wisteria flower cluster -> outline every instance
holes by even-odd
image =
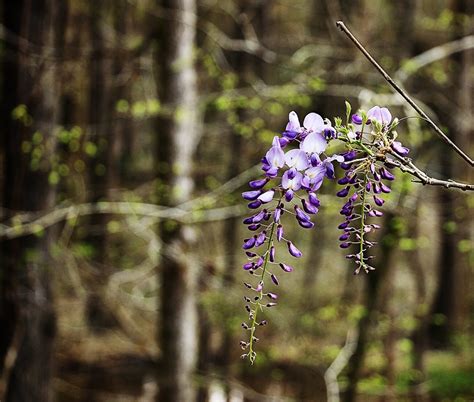
[[[369,233],[380,227],[375,223],[369,222],[369,218],[381,216],[382,212],[376,209],[384,204],[381,194],[391,192],[386,182],[394,180],[388,155],[394,152],[405,157],[409,150],[395,140],[397,135],[395,129],[399,120],[393,119],[388,109],[376,106],[366,112],[351,115],[350,105],[346,102],[346,124],[339,118],[334,119],[335,124],[315,113],[310,113],[304,118],[302,126],[296,112],[291,112],[285,129],[280,136],[275,136],[270,148],[262,159],[263,177],[249,182],[250,190],[241,194],[248,203],[248,208],[255,212],[243,221],[252,234],[243,241],[243,248],[249,260],[242,267],[256,280],[243,283],[250,293],[244,297],[249,320],[241,326],[250,333],[248,339],[239,343],[246,352],[241,356],[253,363],[256,357],[255,344],[258,340],[255,334],[258,326],[266,325],[267,321],[261,318],[259,313],[277,305],[278,294],[268,287],[280,285],[280,273],[291,273],[294,267],[286,261],[286,257],[300,258],[303,254],[292,241],[285,236],[283,214],[293,218],[303,230],[314,228],[314,216],[319,212],[320,202],[317,193],[325,179],[335,179],[334,161],[338,163],[345,174],[337,182],[345,187],[338,191],[337,196],[346,199],[340,211],[345,220],[338,227],[343,231],[339,238],[341,248],[355,250],[346,256],[356,262],[355,274],[363,269],[367,272],[373,269],[368,262],[371,258],[366,251],[376,243],[367,239]],[[341,154],[325,155],[329,142],[336,139],[343,142],[347,149]],[[282,254],[281,248],[286,249]]]

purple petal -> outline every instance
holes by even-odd
[[[390,172],[386,169],[382,167],[379,171],[380,171],[381,177],[387,180],[394,180],[395,176]]]
[[[275,260],[275,247],[273,246],[271,246],[269,254],[269,258],[270,262],[274,262]]]
[[[373,198],[376,205],[381,206],[384,204],[384,200],[374,195]]]
[[[297,221],[300,226],[306,229],[310,229],[314,227],[314,223],[310,221],[304,221],[297,218]]]
[[[252,209],[256,209],[260,207],[262,204],[262,202],[258,199],[248,204],[248,208]]]
[[[347,196],[349,192],[350,188],[349,187],[345,187],[345,188],[341,190],[336,193],[337,196],[343,198]]]
[[[291,272],[293,271],[293,267],[289,265],[284,263],[281,263],[279,264],[282,270],[286,272]]]
[[[363,120],[361,116],[357,114],[353,114],[352,117],[352,122],[357,125],[363,124],[362,123]]]
[[[259,190],[255,190],[253,191],[247,191],[242,193],[242,197],[245,199],[250,201],[255,200],[258,198],[261,193],[261,191]]]
[[[300,258],[302,255],[301,251],[295,246],[294,245],[291,241],[288,241],[287,244],[289,253],[294,257],[296,258]]]
[[[404,156],[408,155],[409,151],[409,148],[405,147],[398,141],[394,141],[391,146],[394,151],[398,154],[402,156]]]
[[[308,202],[304,199],[302,199],[302,204],[304,211],[310,214],[317,214],[319,210],[318,209],[317,207]]]
[[[280,241],[281,241],[284,233],[282,225],[278,225],[277,228],[276,232],[277,240]]]
[[[318,207],[320,206],[320,202],[317,196],[314,192],[309,192],[308,195],[308,199],[310,204],[315,205],[313,206]]]
[[[245,250],[247,250],[255,246],[256,236],[253,237],[248,239],[246,239],[245,238],[244,243],[242,247]]]
[[[264,179],[254,180],[249,182],[249,184],[250,188],[255,189],[259,189],[265,186],[265,185],[268,181],[268,178],[262,178]]]
[[[274,274],[271,274],[271,279],[274,284],[278,286],[279,284],[279,282],[277,278]]]

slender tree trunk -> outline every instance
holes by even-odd
[[[164,205],[175,205],[191,199],[194,183],[192,175],[193,159],[200,136],[200,129],[198,124],[196,74],[194,66],[193,53],[196,29],[196,0],[163,0],[160,4],[164,9],[165,17],[162,27],[160,48],[155,60],[160,69],[159,80],[159,89],[163,103],[170,108],[170,114],[161,118],[159,122],[157,147],[158,157],[158,198]],[[190,256],[192,245],[196,240],[196,235],[192,227],[174,222],[165,222],[161,227],[163,246],[161,258],[161,318],[160,327],[161,361],[164,372],[164,379],[160,384],[159,401],[168,402],[192,402],[195,398],[193,379],[197,355],[197,315],[196,292],[198,263]]]
[[[56,145],[54,133],[58,100],[56,75],[57,67],[54,51],[55,39],[55,13],[58,5],[52,0],[26,0],[14,2],[4,1],[3,6],[5,27],[23,40],[6,44],[8,57],[3,62],[4,86],[2,120],[5,126],[2,140],[5,153],[4,164],[4,205],[10,217],[21,211],[36,211],[50,208],[54,205],[55,191],[49,181],[52,158]],[[2,262],[1,283],[0,327],[2,328],[0,342],[0,357],[2,364],[3,393],[0,397],[6,401],[49,401],[52,397],[51,379],[53,366],[53,345],[55,334],[55,316],[49,283],[52,260],[49,251],[51,232],[47,229],[37,234],[11,240],[1,240],[0,258]],[[21,104],[26,105],[29,123],[12,119],[12,109]],[[25,143],[34,144],[42,150],[41,158],[35,157],[34,153],[24,152]]]

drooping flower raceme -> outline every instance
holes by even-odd
[[[257,211],[243,221],[253,234],[244,240],[243,247],[249,260],[243,265],[243,269],[256,278],[252,283],[244,283],[252,295],[244,297],[249,320],[241,325],[250,332],[248,341],[241,341],[241,346],[246,352],[242,357],[248,357],[252,363],[255,359],[254,343],[259,339],[255,336],[256,326],[265,325],[268,321],[259,319],[259,312],[276,305],[278,295],[267,288],[271,286],[278,286],[280,273],[288,273],[293,271],[293,267],[287,262],[285,256],[299,258],[303,255],[299,249],[284,233],[283,215],[292,216],[303,229],[310,229],[315,226],[312,217],[319,211],[320,203],[316,193],[326,177],[334,178],[333,160],[344,161],[342,156],[328,157],[324,155],[329,140],[334,137],[335,130],[329,122],[316,113],[311,113],[306,116],[302,126],[296,113],[292,111],[289,115],[289,121],[281,136],[275,136],[269,149],[262,160],[263,178],[249,182],[250,190],[241,194],[248,202],[248,208]]]
[[[257,327],[268,323],[262,320],[259,313],[276,305],[277,295],[271,287],[280,285],[280,274],[294,271],[292,265],[286,261],[286,257],[300,258],[303,252],[284,234],[284,215],[293,217],[302,229],[312,229],[315,225],[312,218],[319,212],[320,202],[317,193],[325,178],[335,178],[334,161],[339,164],[344,174],[337,182],[344,187],[337,192],[337,196],[345,200],[339,213],[345,218],[339,226],[342,232],[339,238],[341,249],[352,249],[346,257],[355,261],[357,275],[362,268],[366,273],[374,269],[369,262],[371,258],[367,251],[376,243],[368,238],[372,232],[381,227],[371,219],[384,215],[379,209],[384,204],[383,195],[391,191],[388,183],[395,178],[390,170],[393,166],[389,155],[407,156],[409,150],[398,141],[395,129],[398,123],[386,108],[375,106],[368,111],[351,115],[350,105],[346,102],[346,124],[342,125],[342,119],[336,117],[334,126],[326,119],[315,113],[308,113],[301,125],[296,112],[289,113],[289,120],[281,136],[275,136],[270,148],[262,159],[263,177],[249,182],[250,189],[242,194],[253,214],[243,220],[252,234],[244,240],[242,247],[249,259],[242,267],[256,279],[243,283],[251,293],[244,297],[249,321],[242,323],[242,327],[249,332],[248,340],[241,341],[241,348],[246,351],[242,356],[254,362],[256,355],[254,347],[258,339],[255,335]],[[337,138],[345,144],[346,150],[340,155],[336,154],[329,156],[325,154],[329,141]]]

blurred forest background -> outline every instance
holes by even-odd
[[[329,117],[345,114],[345,98],[355,107],[388,106],[395,117],[416,116],[334,25],[340,18],[462,149],[473,156],[474,2],[470,0],[99,0],[3,0],[1,4],[0,283],[0,400],[5,401],[270,401],[325,401],[328,388],[343,401],[469,401],[474,397],[473,197],[462,191],[418,185],[399,172],[387,203],[374,274],[356,276],[337,245],[338,203],[334,201],[335,183],[327,183],[320,194],[325,206],[317,217],[315,231],[291,234],[306,256],[280,286],[280,304],[268,314],[269,325],[260,330],[257,362],[252,366],[239,359],[243,319],[242,220],[247,210],[239,195],[258,173],[257,165],[275,133],[283,129],[291,109],[303,115],[312,110]],[[419,119],[411,118],[398,131],[419,166],[432,176],[473,182],[472,170]]]

